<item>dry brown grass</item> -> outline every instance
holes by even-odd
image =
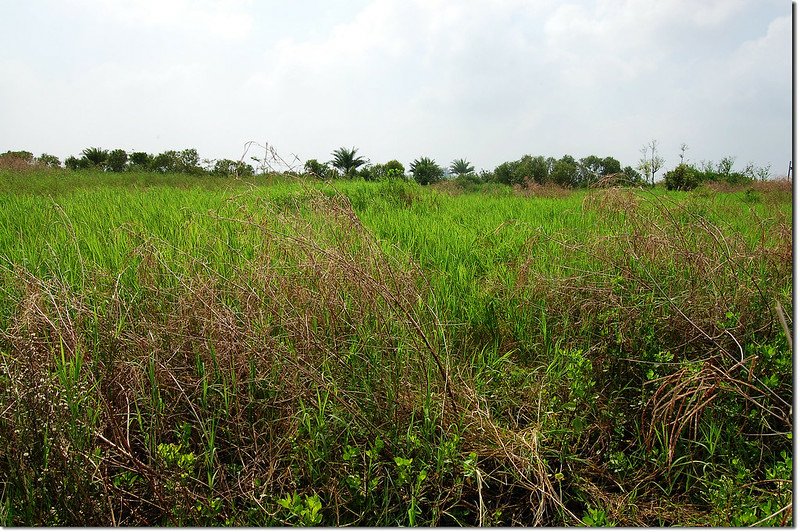
[[[551,183],[539,184],[529,179],[524,184],[514,184],[513,189],[515,194],[525,197],[535,197],[558,198],[566,197],[572,194],[573,190]]]
[[[133,293],[111,279],[97,278],[95,291],[77,292],[57,279],[44,280],[20,271],[18,308],[2,336],[5,382],[0,389],[0,432],[17,455],[0,457],[13,471],[53,486],[69,478],[74,490],[44,490],[52,500],[36,502],[31,524],[140,525],[242,521],[235,508],[261,508],[265,524],[275,514],[275,496],[304,490],[315,467],[337,473],[316,487],[345,514],[351,501],[339,482],[346,474],[337,447],[327,464],[297,464],[298,444],[308,437],[301,424],[308,410],[321,409],[324,396],[334,412],[322,437],[339,445],[385,439],[384,461],[407,453],[385,434],[430,418],[444,438],[458,424],[464,424],[466,451],[480,451],[484,502],[477,511],[481,520],[502,506],[520,524],[545,524],[564,508],[549,478],[540,437],[534,428],[510,429],[494,420],[467,379],[453,370],[458,366],[441,321],[429,303],[427,283],[414,263],[391,259],[361,224],[345,197],[316,197],[310,203],[311,217],[266,208],[263,217],[240,218],[241,230],[258,232],[263,243],[259,257],[222,275],[200,260],[187,257],[187,270],[179,274],[165,256],[176,251],[163,241],[141,238],[137,285]],[[171,444],[196,457],[197,464],[187,471],[165,458],[160,446]],[[224,513],[205,518],[201,509],[211,497],[219,500]],[[53,376],[74,370],[78,358],[84,364],[71,385]],[[44,440],[51,446],[47,460],[36,447]],[[462,503],[444,498],[437,503],[445,507]],[[46,514],[50,505],[59,508],[58,516]],[[28,464],[39,464],[41,471],[28,470]],[[207,441],[212,430],[216,437],[213,446]],[[454,487],[441,484],[442,494]]]
[[[622,214],[634,211],[640,207],[641,199],[635,192],[630,189],[625,188],[609,187],[590,192],[585,197],[583,201],[583,210],[594,210],[601,213]]]

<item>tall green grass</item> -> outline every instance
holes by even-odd
[[[469,194],[399,182],[312,182],[275,176],[228,182],[209,177],[6,171],[0,175],[0,349],[3,367],[0,378],[0,517],[7,525],[604,525],[791,524],[792,356],[777,315],[776,302],[792,316],[791,194],[787,191],[753,188],[729,193],[615,189],[539,195],[508,188]]]

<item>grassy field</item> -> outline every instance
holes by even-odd
[[[499,188],[469,193],[402,182],[311,182],[277,176],[238,181],[200,176],[0,171],[0,525],[387,525],[627,525],[792,525],[792,353],[782,319],[792,326],[792,190],[760,184],[730,192],[603,189],[576,192]]]

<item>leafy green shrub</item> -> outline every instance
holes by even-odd
[[[44,153],[36,159],[36,163],[43,166],[51,168],[61,168],[61,163],[58,157],[45,153]]]
[[[422,157],[412,162],[410,169],[413,177],[416,182],[422,185],[429,185],[441,181],[444,177],[444,171],[434,160],[427,157]]]
[[[474,166],[463,158],[452,161],[450,168],[450,171],[458,176],[461,176],[470,174],[474,174],[475,170]]]
[[[679,164],[676,168],[665,173],[665,185],[668,190],[693,190],[703,182],[704,175],[693,167],[686,164]]]
[[[82,159],[88,163],[85,167],[92,167],[105,169],[109,153],[108,151],[100,148],[91,147],[83,150],[82,153]]]
[[[129,160],[131,169],[144,170],[150,169],[154,158],[153,156],[145,152],[132,152],[129,157]]]
[[[305,162],[304,166],[304,170],[305,174],[321,179],[331,178],[331,169],[327,163],[321,163],[316,159],[310,159]]]
[[[242,161],[235,161],[228,159],[219,159],[215,164],[211,174],[218,177],[228,177],[232,176],[243,177],[254,175],[254,170],[252,166]]]
[[[332,158],[331,165],[335,168],[339,169],[345,176],[352,177],[358,169],[360,167],[368,163],[362,156],[356,156],[358,149],[354,147],[350,149],[342,147],[332,152]]]
[[[368,166],[362,174],[365,180],[369,180],[400,179],[405,178],[405,168],[398,160],[391,160],[384,164],[377,164],[372,166]]]
[[[109,153],[106,161],[107,169],[113,172],[121,172],[125,170],[128,159],[128,155],[124,150],[120,149],[115,149]]]

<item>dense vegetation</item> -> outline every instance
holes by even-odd
[[[792,224],[791,190],[779,183],[755,183],[722,192],[716,184],[681,193],[657,188],[586,188],[572,192],[536,175],[541,161],[530,156],[508,166],[508,179],[476,177],[467,160],[450,166],[460,177],[424,187],[404,179],[401,162],[386,163],[382,181],[318,179],[331,169],[321,162],[306,176],[256,175],[226,167],[239,178],[217,179],[198,173],[48,169],[36,164],[0,171],[0,519],[3,525],[683,525],[792,525]],[[341,163],[354,178],[363,170],[354,151],[343,149]],[[426,157],[413,163],[435,176]]]
[[[245,177],[275,173],[326,180],[342,178],[376,181],[408,177],[422,185],[431,185],[452,177],[460,188],[468,188],[483,184],[498,184],[528,187],[532,185],[553,185],[565,188],[584,188],[614,184],[632,186],[646,184],[655,185],[656,175],[665,162],[659,154],[657,141],[653,140],[641,150],[642,155],[635,169],[629,166],[623,167],[616,158],[592,155],[578,159],[568,154],[560,158],[525,155],[518,160],[501,163],[493,170],[476,172],[474,165],[464,158],[453,160],[449,167],[443,167],[430,157],[422,156],[410,163],[407,177],[402,163],[396,160],[375,164],[358,154],[358,149],[342,147],[333,151],[329,162],[308,159],[301,167],[298,160],[287,163],[268,145],[263,146],[248,142],[241,160],[221,159],[201,159],[196,149],[168,150],[156,155],[137,151],[127,152],[121,149],[108,150],[94,147],[83,150],[80,157],[70,156],[65,159],[64,168],[71,170],[92,170],[112,173],[145,172],[168,174],[205,175],[215,177]],[[685,162],[687,145],[681,147],[680,165],[664,174],[664,184],[668,190],[691,190],[706,182],[720,182],[735,185],[767,180],[771,177],[771,167],[758,167],[750,162],[743,170],[733,170],[735,157],[725,157],[716,164],[712,161],[702,161],[698,164]],[[36,157],[29,151],[8,151],[0,155],[0,168],[22,169],[43,168],[61,168],[61,161],[56,157],[46,153]],[[262,156],[248,156],[257,167],[244,161],[253,146],[265,149]]]

